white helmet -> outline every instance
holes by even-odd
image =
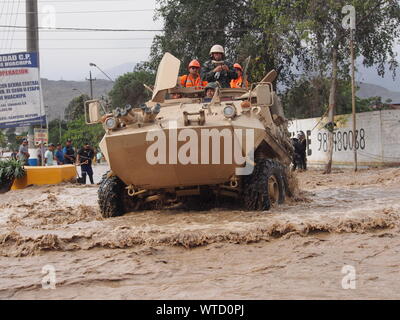
[[[220,53],[225,54],[224,49],[221,45],[215,45],[211,48],[210,53],[211,56],[214,53]]]

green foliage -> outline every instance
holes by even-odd
[[[84,116],[82,116],[75,120],[67,122],[67,128],[66,132],[62,135],[62,141],[64,144],[67,139],[71,139],[75,148],[80,148],[87,142],[91,144],[91,146],[98,147],[98,145],[104,135],[104,130],[101,124],[92,125],[88,125],[85,123]]]
[[[287,57],[295,57],[298,65],[307,70],[315,70],[323,76],[329,76],[332,70],[331,66],[333,51],[337,52],[340,75],[348,76],[349,54],[349,30],[345,30],[342,25],[343,18],[342,9],[345,5],[351,4],[355,6],[357,17],[357,26],[355,40],[356,56],[363,55],[363,65],[368,66],[377,65],[378,74],[383,76],[385,63],[389,62],[393,71],[397,65],[393,48],[395,39],[399,38],[400,6],[399,1],[391,0],[369,1],[363,0],[354,0],[350,2],[346,0],[282,0],[278,1],[272,0],[254,0],[255,7],[261,24],[267,35],[271,51],[282,50]]]
[[[6,137],[3,131],[1,129],[0,132],[0,147],[4,148],[4,146],[5,148],[7,144]]]
[[[196,1],[184,0],[157,0],[158,9],[155,18],[162,19],[164,23],[163,34],[154,37],[150,58],[150,65],[155,71],[165,52],[169,52],[182,61],[181,68],[181,73],[187,72],[187,66],[192,59],[197,59],[203,63],[209,59],[209,50],[215,44],[223,45],[227,53],[227,59],[233,62],[240,58],[239,62],[243,61],[249,54],[243,50],[239,53],[238,48],[241,48],[241,42],[250,31],[254,19],[254,11],[251,5],[251,1],[245,0],[200,0]]]
[[[152,85],[155,80],[155,74],[147,70],[142,66],[137,66],[134,72],[130,72],[123,75],[118,78],[115,83],[113,88],[109,94],[112,100],[112,104],[114,108],[119,107],[123,107],[128,104],[133,106],[137,106],[150,99],[152,94],[144,86],[144,84],[148,85]]]
[[[327,111],[329,101],[330,79],[323,79],[319,78],[307,79],[303,78],[295,82],[293,86],[287,89],[281,96],[285,110],[285,114],[288,118],[297,119],[319,117]],[[347,114],[352,113],[351,82],[347,80],[338,80],[337,108],[337,114]],[[382,103],[380,96],[364,99],[356,97],[356,108],[357,112],[364,112],[378,110],[390,109],[389,103]]]
[[[15,131],[17,130],[14,128],[9,128],[8,130],[7,128],[6,135],[7,143],[9,144],[11,149],[16,149],[18,148],[17,137]]]
[[[84,105],[85,101],[90,100],[89,96],[85,94],[79,96],[74,98],[68,105],[65,111],[65,118],[68,120],[75,120],[79,119],[83,114],[84,116]]]
[[[24,168],[23,162],[16,160],[8,159],[10,160],[0,161],[0,189],[6,188],[6,189],[10,187],[14,179],[18,179],[21,178],[25,176],[26,172]]]
[[[65,134],[68,129],[67,122],[63,120],[55,119],[48,123],[49,129],[48,127],[49,138],[49,142],[52,143],[60,143],[65,144],[66,140],[67,139],[63,139],[64,134]],[[61,132],[61,140],[60,137],[60,130]]]

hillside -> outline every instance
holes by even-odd
[[[62,80],[56,81],[45,79],[41,79],[42,83],[43,93],[44,105],[49,107],[47,108],[49,121],[60,117],[64,118],[64,111],[70,101],[75,97],[81,94],[79,91],[72,89],[77,89],[86,94],[90,95],[89,81],[66,81]],[[103,95],[106,96],[113,86],[112,82],[107,80],[97,79],[93,84],[93,92],[94,98],[99,98]]]
[[[390,99],[395,103],[399,103],[400,101],[400,92],[397,92],[391,91],[381,86],[373,84],[360,82],[356,85],[360,88],[357,92],[357,96],[360,98],[380,97],[382,98],[382,102],[384,102],[388,99]]]

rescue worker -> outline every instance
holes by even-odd
[[[204,97],[203,102],[210,102],[214,96],[215,92],[217,88],[217,84],[214,82],[209,82],[205,88],[205,99]]]
[[[240,64],[236,63],[235,62],[234,67],[238,75],[238,78],[236,79],[232,79],[230,83],[231,88],[242,88],[243,80],[243,70]],[[246,79],[246,85],[243,87],[247,88],[249,87],[249,83]]]
[[[188,88],[193,87],[197,90],[201,90],[207,85],[207,81],[203,81],[200,76],[199,72],[201,67],[199,62],[197,60],[193,60],[189,63],[188,67],[189,73],[188,75],[184,75],[180,77],[180,85],[183,87]]]
[[[205,62],[202,68],[201,72],[201,76],[204,81],[210,82],[214,82],[219,81],[221,88],[230,88],[230,81],[233,79],[237,79],[238,75],[235,70],[232,63],[225,61],[225,52],[223,47],[219,45],[215,45],[210,49],[210,54],[211,60]]]

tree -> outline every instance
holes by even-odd
[[[287,55],[295,57],[305,70],[309,72],[315,72],[325,77],[330,75],[329,114],[329,120],[332,125],[337,104],[338,80],[341,76],[349,76],[349,31],[344,29],[342,23],[343,17],[342,8],[348,4],[348,0],[255,0],[255,6],[262,20],[266,21],[264,29],[270,32],[270,37],[278,40],[270,42],[270,46],[283,48],[287,50]],[[363,64],[370,67],[376,65],[379,76],[385,74],[385,63],[389,62],[392,72],[397,66],[393,49],[395,40],[399,37],[400,8],[398,0],[354,0],[353,4],[357,15],[357,27],[355,39],[356,56],[363,56]],[[325,173],[331,173],[333,146],[333,126],[330,126],[329,139],[329,151]],[[295,45],[296,49],[290,50]]]
[[[84,116],[84,105],[85,101],[90,100],[89,96],[85,94],[83,94],[79,96],[72,99],[70,103],[68,105],[65,111],[65,118],[68,120],[75,120],[79,119],[83,114]]]
[[[63,139],[64,132],[65,133],[68,129],[67,122],[63,120],[57,119],[55,119],[48,123],[48,128],[49,142],[52,143],[60,143],[65,144],[66,140],[67,139]]]
[[[327,112],[329,103],[330,80],[327,78],[323,79],[319,78],[315,78],[309,79],[305,78],[301,78],[294,83],[292,87],[288,88],[281,96],[285,111],[286,117],[297,119],[319,117]],[[338,82],[337,107],[337,114],[350,114],[352,110],[351,82],[339,79]],[[356,104],[359,112],[363,112],[372,111],[377,109],[386,109],[390,107],[388,103],[383,104],[380,97],[376,97],[365,99],[363,99],[356,97]],[[374,109],[373,106],[377,107]]]
[[[150,65],[155,71],[165,52],[169,52],[182,61],[181,68],[181,72],[187,72],[187,66],[192,59],[197,59],[202,62],[209,60],[209,50],[215,44],[220,44],[225,48],[228,58],[233,61],[237,59],[239,55],[238,49],[244,37],[251,30],[254,19],[254,11],[249,0],[200,0],[196,1],[186,0],[157,0],[158,7],[155,19],[160,19],[164,20],[163,34],[155,36],[153,42],[150,57]],[[241,59],[248,56],[242,49],[242,55]]]
[[[63,144],[68,139],[72,139],[74,147],[80,148],[86,143],[90,143],[94,147],[98,147],[99,142],[100,142],[104,135],[104,130],[102,124],[88,125],[85,122],[84,116],[80,116],[78,119],[67,122],[67,130],[63,133],[62,138]]]
[[[1,129],[0,132],[0,147],[2,148],[6,147],[6,137],[3,131]]]
[[[151,98],[151,92],[144,87],[144,85],[153,85],[155,78],[155,74],[147,70],[145,66],[141,65],[138,65],[133,72],[126,73],[118,78],[115,83],[113,88],[109,94],[112,100],[112,104],[114,108],[119,107],[123,107],[128,104],[133,106],[137,106],[143,103]]]

